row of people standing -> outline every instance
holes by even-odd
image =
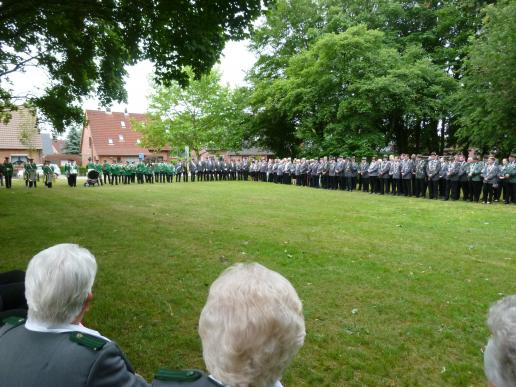
[[[461,198],[466,201],[479,202],[481,193],[483,203],[497,202],[502,196],[505,204],[516,203],[516,156],[512,154],[500,164],[491,156],[481,160],[476,156],[465,159],[463,155],[456,155],[452,157],[439,157],[434,152],[428,157],[403,154],[399,156],[392,155],[381,158],[373,157],[370,162],[364,157],[359,164],[354,157],[324,157],[317,159],[284,159],[253,161],[250,167],[250,174],[253,180],[297,185],[318,188],[353,191],[357,189],[372,194],[384,194],[425,197],[432,199],[457,200]]]

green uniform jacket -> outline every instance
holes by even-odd
[[[483,163],[479,162],[476,162],[471,164],[469,172],[469,176],[471,180],[475,182],[482,181],[482,177],[481,175],[483,168]]]
[[[508,181],[511,183],[516,183],[516,162],[511,162],[513,163],[509,163],[506,167],[505,172],[506,177],[507,175],[509,176]]]
[[[3,171],[2,171],[5,176],[12,176],[13,174],[13,164],[9,162],[4,162],[3,165]]]

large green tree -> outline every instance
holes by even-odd
[[[203,147],[225,147],[235,139],[229,134],[231,125],[235,123],[236,113],[232,105],[232,91],[227,87],[220,84],[220,74],[215,70],[203,75],[197,80],[192,69],[188,68],[184,70],[189,77],[187,86],[183,87],[177,82],[173,82],[168,86],[157,87],[156,91],[150,98],[149,110],[146,122],[142,124],[135,123],[135,129],[143,134],[142,141],[143,146],[152,149],[160,149],[167,145],[173,147],[183,147],[187,146],[198,154]]]
[[[503,153],[511,152],[516,145],[516,122],[515,118],[516,106],[516,29],[514,23],[516,19],[516,1],[510,0],[486,7],[482,31],[473,39],[466,65],[465,77],[461,80],[462,86],[457,97],[456,113],[463,125],[458,132],[458,137],[463,144],[480,148],[483,151],[497,150]]]
[[[423,0],[277,0],[266,15],[266,22],[252,35],[253,47],[260,57],[249,75],[253,92],[250,99],[259,142],[276,145],[276,152],[286,149],[293,136],[300,138],[293,150],[329,151],[336,143],[349,150],[373,147],[380,142],[383,146],[394,143],[400,151],[442,151],[445,147],[457,145],[455,133],[461,124],[451,108],[450,99],[463,75],[463,65],[470,37],[478,32],[481,26],[480,8],[491,1]],[[359,24],[371,31],[377,30],[383,33],[382,50],[391,50],[396,59],[392,68],[388,69],[380,63],[379,67],[372,61],[359,63],[360,54],[355,61],[345,62],[353,68],[361,67],[351,84],[348,79],[338,92],[327,94],[325,88],[332,87],[336,90],[339,82],[352,74],[345,66],[328,65],[327,56],[350,58],[356,47],[349,45],[339,45],[333,40]],[[313,71],[313,77],[303,86],[303,74]],[[367,113],[361,110],[367,105],[375,109]],[[278,109],[285,101],[289,101],[288,108]],[[305,66],[304,60],[313,58],[310,66]],[[350,91],[353,87],[353,98],[344,98]],[[299,92],[294,94],[296,77]],[[297,98],[285,99],[286,93]],[[351,51],[347,52],[331,52],[339,49]],[[298,111],[304,111],[302,121],[299,115]],[[327,75],[324,70],[332,71]]]
[[[9,119],[9,111],[22,102],[27,102],[37,107],[44,116],[49,119],[57,131],[61,131],[73,121],[80,122],[83,117],[81,103],[83,97],[95,94],[103,105],[109,105],[114,101],[126,101],[123,78],[126,74],[125,66],[147,58],[154,63],[157,82],[167,85],[176,80],[183,85],[188,81],[188,75],[182,72],[183,66],[189,66],[197,77],[211,69],[228,39],[240,39],[247,33],[251,21],[260,14],[263,3],[267,4],[269,0],[207,0],[185,1],[151,0],[111,0],[91,1],[47,0],[43,1],[23,0],[5,0],[0,3],[0,118]],[[50,83],[41,95],[14,95],[9,76],[30,66],[37,66],[48,73]]]

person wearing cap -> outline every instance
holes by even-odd
[[[102,166],[103,182],[105,185],[107,181],[110,184],[112,184],[111,175],[111,165],[106,161],[108,160],[104,160]]]
[[[402,182],[403,188],[403,194],[406,196],[412,196],[412,180],[414,168],[414,164],[412,160],[408,154],[405,154],[403,158],[401,169]]]
[[[390,173],[391,163],[387,155],[384,155],[383,160],[380,165],[379,171],[380,193],[382,195],[384,195],[384,193],[389,193],[389,188],[390,178],[389,171]]]
[[[470,197],[469,188],[468,176],[471,163],[465,160],[464,154],[459,156],[460,167],[459,174],[459,197],[462,190],[463,201],[467,201]]]
[[[72,244],[59,244],[42,251],[30,260],[25,276],[25,292],[28,308],[27,319],[10,317],[0,329],[0,385],[7,386],[69,387],[117,386],[124,387],[145,387],[149,384],[135,373],[130,363],[116,343],[82,324],[83,319],[93,300],[92,289],[97,269],[95,257],[86,249]]]
[[[49,162],[50,161],[45,161],[43,166],[42,168],[44,175],[44,183],[48,188],[52,188],[52,185],[54,173],[53,169],[50,167]]]
[[[505,178],[507,168],[509,163],[507,158],[503,158],[502,161],[501,165],[499,165],[499,173],[498,177],[499,183],[498,189],[495,190],[495,202],[498,202],[501,197],[503,198],[505,204],[507,198],[508,192],[508,179]]]
[[[418,198],[420,197],[425,198],[426,196],[427,185],[426,166],[427,163],[425,159],[423,159],[421,153],[416,156],[415,172],[414,191],[414,195]]]
[[[440,161],[438,160],[435,152],[431,152],[430,159],[427,164],[426,169],[426,173],[428,178],[429,192],[429,199],[438,199],[438,192],[439,174],[441,167]]]
[[[483,184],[483,195],[482,199],[484,204],[491,204],[493,201],[494,188],[498,187],[498,181],[499,169],[495,162],[495,158],[492,156],[490,156],[482,172]]]
[[[470,184],[470,201],[478,203],[480,199],[480,196],[482,188],[482,174],[483,166],[479,159],[477,155],[473,155],[472,162],[470,166],[468,176]]]
[[[31,187],[37,188],[37,167],[32,158],[29,158],[24,167],[24,172],[26,179],[26,186],[29,188],[33,188]]]
[[[96,172],[97,172],[99,177],[98,176],[98,181],[101,186],[104,184],[102,180],[103,168],[103,167],[98,158],[94,164],[94,168]]]
[[[509,159],[509,163],[505,170],[505,178],[508,184],[508,197],[504,204],[510,204],[508,203],[516,204],[516,152],[510,154]]]
[[[362,183],[362,192],[369,192],[369,182],[370,180],[368,171],[369,167],[369,164],[366,157],[362,157],[361,162],[359,169],[360,178]]]
[[[446,201],[451,197],[452,200],[458,200],[458,186],[460,175],[459,177],[460,168],[460,164],[458,155],[455,155],[453,161],[449,162],[448,170],[446,176],[446,183],[444,197]]]
[[[390,170],[392,173],[392,185],[391,194],[400,196],[402,193],[401,167],[401,162],[399,156],[395,156],[394,159],[391,164],[391,168]]]
[[[440,159],[441,164],[441,168],[439,172],[439,197],[442,199],[446,198],[445,197],[446,182],[449,165],[449,159],[446,157],[442,156]]]
[[[88,162],[86,166],[87,172],[89,172],[91,170],[95,169],[95,163],[93,162],[91,157],[89,157],[88,160]]]
[[[370,165],[369,163],[368,173],[370,181],[370,194],[377,193],[378,193],[378,183],[379,163],[377,159],[373,156]]]
[[[3,174],[5,178],[5,183],[6,189],[10,189],[12,185],[13,168],[13,164],[10,162],[9,157],[5,157],[5,159],[3,163]]]

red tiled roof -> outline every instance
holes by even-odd
[[[61,140],[57,139],[58,140],[53,140],[53,142],[52,143],[54,148],[57,153],[62,153],[64,146],[65,148],[66,142],[65,140]]]
[[[146,155],[151,155],[150,151],[139,146],[137,142],[142,136],[142,134],[133,130],[131,123],[132,119],[141,122],[146,120],[145,115],[138,113],[108,112],[93,110],[86,110],[86,119],[91,131],[91,136],[97,155],[107,156],[112,155],[116,156],[135,155],[142,153]],[[120,123],[124,121],[125,129]],[[123,140],[120,139],[119,135],[123,135]],[[113,144],[108,143],[110,138]],[[83,141],[88,141],[84,138]]]
[[[17,111],[12,111],[10,121],[6,124],[0,121],[0,149],[27,149],[31,147],[37,150],[42,149],[42,142],[40,133],[38,131],[36,123],[36,117],[33,111],[26,107],[20,106]],[[20,140],[24,131],[29,134],[30,140],[30,144],[23,144]]]

